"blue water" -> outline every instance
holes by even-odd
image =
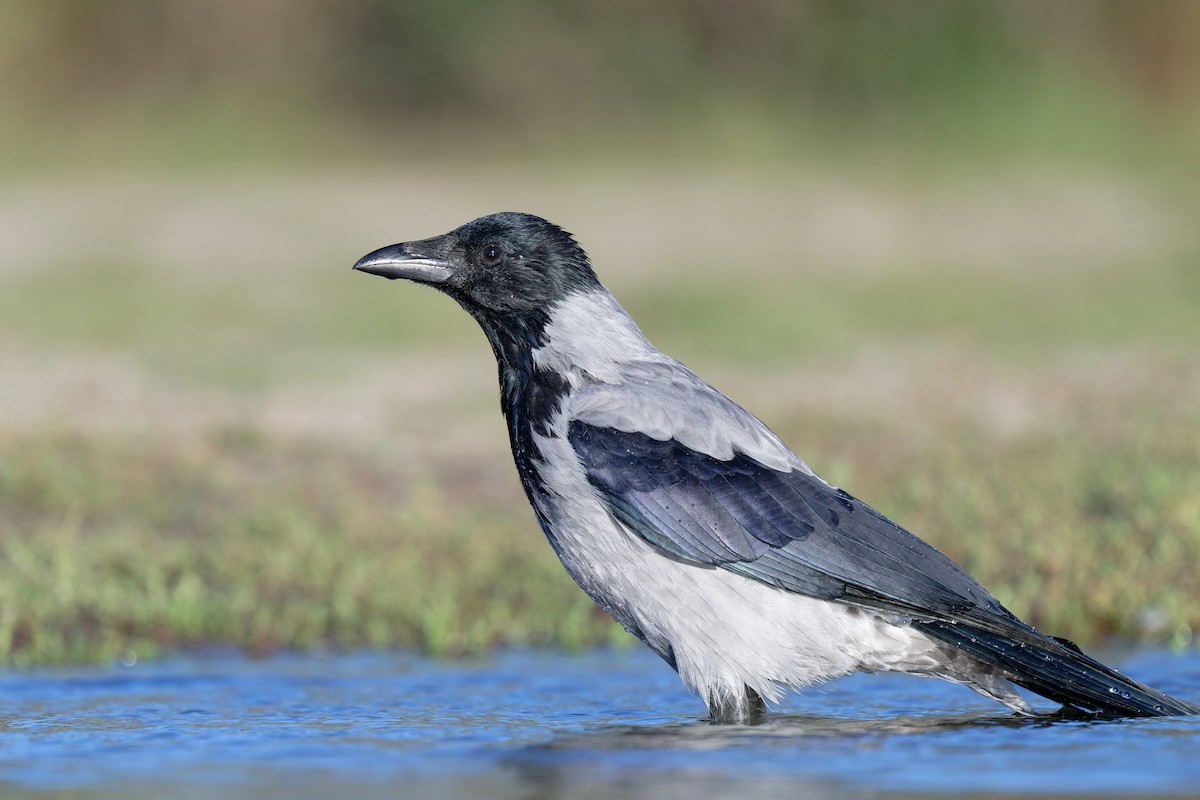
[[[704,721],[703,708],[663,663],[643,649],[575,655],[535,652],[507,652],[485,660],[439,662],[401,653],[287,654],[254,661],[230,652],[208,652],[156,662],[100,667],[0,672],[0,797],[247,798],[319,797],[658,798],[917,796],[1029,797],[1065,794],[1141,797],[1149,795],[1200,796],[1200,719],[1160,719],[1100,722],[1019,720],[960,686],[899,676],[859,676],[807,691],[758,726],[713,726]],[[1141,679],[1191,699],[1200,699],[1200,653],[1141,652],[1114,659],[1117,665]]]

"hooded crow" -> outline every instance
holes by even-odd
[[[541,527],[569,574],[598,605],[664,659],[705,702],[714,721],[739,722],[756,716],[788,691],[856,672],[901,672],[961,683],[1024,716],[1036,713],[1013,684],[1075,709],[1114,717],[1200,714],[1200,709],[1126,677],[1084,654],[1070,641],[1042,634],[1013,615],[971,576],[937,550],[851,495],[821,479],[762,422],[652,345],[597,278],[585,253],[568,232],[537,216],[501,212],[472,221],[443,236],[384,247],[358,260],[355,270],[430,285],[455,299],[481,325],[498,362],[501,404],[519,477]]]

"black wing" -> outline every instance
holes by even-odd
[[[772,469],[739,452],[724,460],[690,449],[677,442],[573,420],[567,434],[591,484],[605,500],[615,517],[647,541],[683,560],[720,567],[795,593],[872,607],[903,616],[930,636],[961,648],[978,659],[1006,670],[1013,681],[1058,702],[1123,715],[1192,714],[1200,709],[1131,680],[1083,654],[1073,644],[1041,634],[1015,617],[960,567],[931,546],[845,492],[800,469],[785,472]]]
[[[569,439],[585,468],[589,482],[602,493],[616,517],[651,543],[685,560],[723,567],[791,591],[825,599],[843,599],[885,605],[889,610],[929,615],[980,607],[997,614],[1012,616],[976,581],[937,550],[845,492],[802,470],[784,472],[769,468],[741,453],[726,461],[690,449],[673,440],[659,441],[646,435],[593,426],[578,420],[570,424]]]

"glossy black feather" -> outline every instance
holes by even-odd
[[[1200,715],[1200,706],[1175,698],[1123,675],[1087,655],[1071,642],[1042,634],[1023,624],[997,626],[993,621],[964,619],[960,621],[935,620],[913,623],[931,637],[947,642],[982,661],[1004,669],[1013,682],[1052,700],[1081,709],[1122,716]]]

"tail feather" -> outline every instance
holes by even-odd
[[[1191,715],[1200,714],[1200,706],[1173,697],[1129,678],[1086,655],[1071,642],[1046,636],[1020,623],[1003,625],[1007,630],[997,630],[997,625],[975,620],[958,622],[927,620],[912,623],[930,636],[954,646],[981,661],[1004,670],[1009,680],[1033,692],[1060,703],[1087,711],[1130,717]]]

